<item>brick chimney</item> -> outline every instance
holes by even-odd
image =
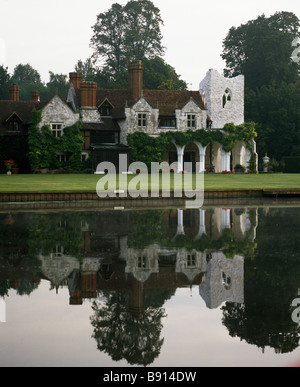
[[[129,80],[129,86],[132,92],[134,100],[140,99],[143,87],[143,66],[141,61],[139,59],[139,61],[132,63],[128,66]]]
[[[95,82],[89,82],[85,81],[80,83],[81,95],[81,107],[83,107],[96,108],[97,96],[97,83]]]
[[[17,102],[18,100],[19,102],[19,98],[20,86],[18,86],[14,84],[9,87],[9,100]]]
[[[81,73],[73,72],[71,73],[69,73],[70,82],[72,83],[75,89],[80,88],[80,84],[82,80],[82,75]]]
[[[31,97],[33,102],[39,102],[39,97],[40,95],[38,91],[32,91],[31,93]]]

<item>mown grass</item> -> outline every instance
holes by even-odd
[[[98,182],[102,175],[84,174],[46,174],[24,175],[0,175],[0,192],[56,191],[95,191]],[[251,189],[287,189],[300,188],[300,174],[229,174],[204,174],[204,185],[206,190]],[[141,185],[138,189],[146,189],[151,187],[151,176],[144,175],[134,176],[136,175],[120,176],[120,184],[117,185],[116,189],[125,189],[127,184],[132,186],[133,182],[137,183],[137,179],[141,180]],[[152,181],[152,187],[162,189],[162,183],[157,180],[154,184]],[[171,180],[171,189],[177,188],[172,179]]]

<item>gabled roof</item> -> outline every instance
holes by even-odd
[[[34,108],[38,110],[42,109],[46,104],[47,102],[20,101],[13,101],[5,100],[0,102],[0,127],[12,114],[16,114],[25,125],[31,122],[32,115],[32,111]]]
[[[199,91],[179,90],[143,90],[143,97],[154,109],[158,107],[160,115],[175,116],[175,109],[181,109],[192,99],[199,108],[206,110],[203,99]],[[137,101],[133,99],[132,93],[130,89],[97,89],[97,107],[100,107],[107,100],[112,106],[112,118],[117,119],[125,118],[125,106],[133,106]],[[76,97],[80,106],[80,89],[75,89]]]
[[[143,95],[149,104],[154,108],[158,108],[160,115],[173,116],[176,109],[181,109],[192,99],[199,108],[206,111],[202,97],[198,91],[178,90],[144,90]]]

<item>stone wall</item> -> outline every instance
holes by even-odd
[[[42,119],[39,125],[40,128],[45,125],[49,125],[51,123],[61,123],[65,127],[71,126],[76,123],[79,119],[79,114],[74,112],[72,109],[57,96],[55,96],[45,107],[42,112]]]
[[[232,122],[236,125],[244,124],[244,77],[243,75],[233,78],[226,78],[213,69],[210,69],[207,73],[205,78],[201,82],[199,88],[200,92],[204,97],[206,106],[208,110],[208,114],[213,122],[212,125],[213,128],[222,129],[226,123],[230,123]]]

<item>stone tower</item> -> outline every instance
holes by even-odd
[[[210,119],[212,120],[212,128],[222,129],[226,123],[230,123],[232,122],[236,125],[244,123],[244,76],[240,75],[234,78],[226,78],[213,69],[210,69],[207,73],[205,78],[201,82],[199,88],[200,93],[203,95]]]

